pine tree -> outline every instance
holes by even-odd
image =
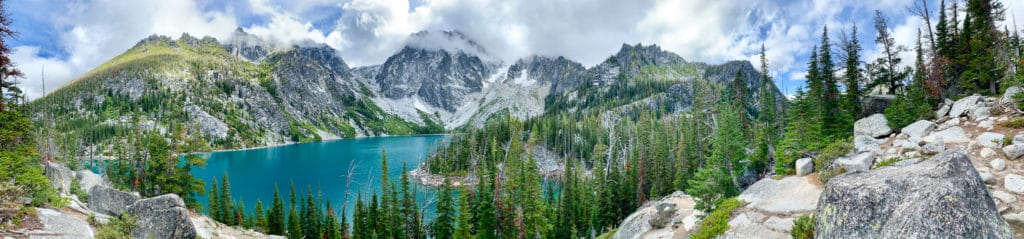
[[[861,99],[862,95],[860,82],[862,83],[863,73],[860,67],[860,52],[862,49],[858,37],[856,24],[851,29],[849,38],[844,44],[843,48],[846,54],[845,63],[844,83],[845,89],[843,108],[846,112],[848,121],[859,118],[861,114]],[[852,130],[852,122],[847,122],[851,125],[844,125],[843,129],[848,129]]]
[[[261,201],[262,200],[257,200],[253,213],[253,219],[255,223],[255,228],[259,231],[263,232],[267,232],[269,228],[268,224],[268,220],[266,216],[266,212]]]
[[[420,238],[424,237],[421,228],[421,220],[419,214],[419,210],[416,204],[416,195],[411,191],[410,182],[407,171],[407,167],[405,163],[403,163],[402,168],[403,173],[400,178],[401,189],[402,193],[401,207],[402,233],[412,238]],[[463,210],[463,214],[471,214],[467,210]]]
[[[747,122],[746,111],[748,105],[747,102],[747,90],[746,83],[743,78],[742,71],[737,70],[734,78],[732,82],[733,93],[733,97],[732,101],[733,103],[732,107],[738,110],[741,114],[739,115],[740,125],[744,132],[749,132],[749,123]]]
[[[709,212],[724,199],[737,195],[739,186],[736,180],[746,166],[742,164],[746,160],[745,149],[746,142],[740,128],[735,109],[720,106],[718,126],[712,142],[712,155],[708,157],[704,167],[698,170],[697,174],[689,182],[690,188],[686,192],[697,199],[696,209]]]
[[[285,229],[285,211],[283,203],[279,193],[278,187],[275,184],[274,191],[274,195],[271,209],[268,213],[267,219],[268,229],[268,233],[274,235],[284,235]]]
[[[822,85],[821,114],[822,124],[824,124],[825,133],[828,137],[841,138],[848,134],[852,133],[852,126],[848,129],[843,125],[839,102],[839,97],[838,82],[834,74],[835,65],[832,58],[831,51],[831,42],[828,35],[828,28],[824,26],[822,36],[822,43],[818,57],[818,64],[819,70],[818,75],[821,79]]]
[[[497,221],[495,213],[496,213],[496,209],[494,205],[494,169],[490,169],[486,166],[481,168],[483,172],[478,173],[479,181],[477,186],[478,196],[475,214],[477,217],[475,228],[478,239],[492,239],[497,238],[496,231]]]
[[[431,237],[439,239],[446,239],[453,238],[454,232],[455,211],[451,188],[447,179],[445,179],[438,196],[439,197],[436,208],[437,208],[437,217],[434,221],[431,231]]]
[[[294,183],[292,183],[290,197],[290,205],[287,223],[287,233],[289,238],[303,238],[302,230],[302,226],[299,215],[299,210],[297,206],[297,202]]]
[[[876,10],[875,25],[877,32],[875,41],[884,54],[873,63],[877,67],[870,73],[874,81],[870,86],[873,87],[877,85],[885,84],[888,89],[888,94],[895,95],[903,86],[903,82],[908,73],[898,67],[903,60],[898,55],[904,51],[904,47],[897,44],[889,32],[887,20],[882,12]]]
[[[472,232],[473,230],[474,207],[471,192],[465,189],[459,189],[459,198],[457,208],[458,215],[456,221],[456,227],[454,231],[454,238],[473,238]],[[419,238],[418,236],[413,238]]]
[[[998,94],[999,80],[1003,77],[1001,68],[1004,66],[996,61],[1001,49],[999,47],[1001,36],[994,23],[1003,19],[1003,10],[1001,2],[994,0],[968,0],[966,8],[967,12],[962,33],[964,44],[961,49],[966,50],[966,70],[961,74],[960,79],[968,79],[972,81],[962,81],[962,85],[968,92],[979,93]]]
[[[214,220],[223,222],[224,220],[221,214],[221,209],[220,205],[221,199],[220,192],[218,188],[218,182],[215,176],[212,180],[211,188],[210,192],[211,192],[208,198],[209,212],[210,215]]]
[[[222,183],[220,195],[221,200],[219,206],[219,213],[226,224],[231,225],[237,225],[240,223],[236,217],[235,207],[233,201],[230,190],[230,185],[228,175],[225,173],[222,177]]]
[[[321,219],[316,213],[319,209],[312,193],[311,188],[307,188],[307,194],[301,199],[303,206],[301,207],[300,220],[302,231],[303,229],[302,235],[312,238],[321,238],[320,227],[321,229],[320,220]]]
[[[940,3],[939,13],[939,17],[938,21],[936,25],[936,39],[937,49],[936,53],[938,58],[944,58],[948,59],[952,57],[952,48],[950,28],[947,18],[945,0],[941,0]]]

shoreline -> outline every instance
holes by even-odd
[[[403,135],[394,135],[372,136],[359,136],[351,138],[338,138],[318,141],[302,142],[296,142],[267,145],[252,147],[233,149],[224,149],[208,151],[179,153],[175,155],[203,154],[238,151],[260,149],[292,145],[311,143],[323,143],[344,140],[346,140],[376,138],[399,137],[407,137],[430,136],[442,136],[453,135],[450,133],[442,133],[438,134],[425,134]]]

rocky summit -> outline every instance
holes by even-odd
[[[495,115],[507,114],[524,119],[552,110],[583,110],[594,101],[584,97],[595,89],[581,91],[583,85],[599,86],[598,91],[607,91],[611,84],[628,79],[653,75],[679,83],[664,93],[652,96],[646,100],[668,97],[677,110],[688,109],[693,94],[686,82],[701,78],[725,85],[740,71],[754,100],[759,97],[760,75],[749,62],[730,62],[720,65],[687,62],[677,55],[654,45],[626,45],[604,62],[589,69],[565,57],[531,56],[508,63],[496,59],[470,37],[458,31],[426,31],[413,34],[404,47],[381,64],[352,68],[331,48],[325,45],[305,44],[282,49],[238,28],[228,39],[198,38],[185,34],[177,39],[155,35],[146,38],[125,52],[45,97],[31,102],[42,110],[34,117],[69,119],[55,122],[69,134],[85,134],[99,130],[128,130],[184,136],[172,140],[195,143],[214,148],[243,148],[346,137],[435,133],[464,126],[479,127]],[[113,150],[113,137],[100,133],[82,154],[94,157]]]

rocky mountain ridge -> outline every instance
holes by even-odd
[[[406,46],[382,64],[352,68],[329,46],[313,44],[284,48],[276,47],[238,28],[228,40],[220,40],[209,37],[197,38],[186,34],[177,39],[155,35],[146,38],[124,53],[41,99],[32,102],[36,109],[35,118],[70,119],[54,122],[54,126],[69,134],[88,135],[78,147],[100,152],[110,152],[118,138],[116,132],[147,131],[178,135],[181,144],[194,144],[226,149],[243,148],[346,137],[435,133],[462,127],[478,127],[498,113],[521,118],[536,116],[548,111],[565,109],[549,107],[552,102],[566,103],[574,109],[586,109],[588,104],[601,99],[617,84],[630,84],[637,79],[676,82],[673,90],[645,97],[674,97],[677,110],[686,110],[689,102],[685,83],[697,79],[707,79],[723,85],[731,81],[736,71],[741,71],[752,93],[761,84],[759,73],[747,62],[731,62],[720,65],[687,62],[677,55],[653,45],[625,45],[600,65],[589,68],[563,57],[529,56],[507,65],[488,55],[485,49],[467,36],[456,31],[414,33]]]

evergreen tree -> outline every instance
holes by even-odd
[[[492,239],[497,238],[496,232],[497,228],[496,209],[494,205],[494,173],[493,175],[494,170],[484,166],[483,171],[478,174],[479,180],[477,192],[478,192],[477,203],[474,214],[477,216],[476,224],[475,226],[477,238],[482,239]]]
[[[849,38],[844,44],[843,49],[846,53],[845,62],[844,82],[845,88],[845,93],[843,101],[843,108],[847,113],[847,118],[850,122],[845,122],[851,124],[847,127],[844,123],[843,129],[852,129],[852,123],[852,119],[860,118],[861,112],[861,98],[862,96],[860,83],[862,83],[863,73],[860,67],[860,52],[862,49],[858,37],[856,24],[851,29]]]
[[[278,187],[275,184],[274,191],[274,195],[271,209],[268,213],[267,219],[268,229],[268,233],[274,235],[284,235],[285,229],[285,211],[283,203],[279,193]]]
[[[416,200],[416,196],[412,191],[408,175],[407,170],[407,166],[403,162],[402,169],[403,173],[400,178],[401,189],[402,193],[401,207],[402,233],[398,233],[409,236],[411,238],[420,238],[425,237],[421,229],[421,220],[419,214],[419,210],[415,200]],[[463,214],[472,214],[466,210],[463,210]]]
[[[209,213],[212,219],[223,222],[224,219],[221,213],[222,210],[220,206],[221,198],[220,192],[218,188],[218,182],[215,176],[212,180],[211,188],[209,198],[208,196]]]
[[[454,202],[451,195],[452,193],[451,188],[447,179],[446,178],[437,196],[439,197],[436,208],[437,208],[437,218],[434,220],[431,231],[431,237],[439,239],[446,239],[453,238],[454,232],[455,213]]]
[[[288,217],[287,224],[287,233],[289,238],[303,238],[302,229],[302,224],[300,220],[299,210],[297,206],[297,202],[294,182],[291,186],[290,200],[290,204]]]
[[[474,207],[471,192],[463,188],[459,190],[459,199],[457,205],[457,209],[458,215],[456,219],[456,227],[454,230],[454,238],[473,238],[473,229]]]
[[[230,190],[230,185],[228,175],[225,173],[222,177],[222,181],[221,192],[219,193],[221,201],[220,200],[219,208],[220,212],[218,213],[222,216],[223,222],[229,225],[238,225],[239,223],[236,217],[236,212],[234,212],[235,207],[232,198]]]
[[[822,43],[818,57],[818,65],[819,69],[818,76],[821,78],[823,94],[821,100],[821,117],[824,131],[823,133],[829,137],[837,138],[841,138],[848,134],[852,133],[852,123],[848,129],[843,123],[839,101],[839,97],[838,82],[835,76],[835,65],[832,58],[831,51],[831,42],[828,35],[828,28],[824,26],[822,36]]]
[[[907,76],[907,72],[899,68],[902,60],[898,55],[904,51],[904,47],[897,44],[889,32],[887,20],[882,12],[876,10],[874,22],[877,32],[875,41],[879,46],[882,51],[883,56],[875,60],[875,66],[873,71],[868,73],[872,75],[873,81],[869,88],[882,84],[886,85],[888,89],[887,93],[894,95],[903,87],[903,81]]]
[[[738,195],[739,186],[736,179],[746,167],[743,163],[746,159],[745,150],[745,142],[743,134],[740,130],[735,110],[720,106],[720,118],[716,132],[712,142],[713,147],[711,156],[707,158],[705,164],[689,182],[690,187],[686,192],[697,199],[696,209],[709,212],[724,199]]]
[[[994,24],[1003,18],[1003,11],[1002,3],[996,0],[968,0],[966,8],[967,13],[962,32],[963,44],[962,49],[966,51],[966,70],[961,74],[960,79],[967,79],[971,81],[962,81],[961,86],[969,92],[997,94],[999,81],[1003,77],[1002,71],[1003,64],[998,63],[997,58],[1002,49],[998,45],[1001,41],[1000,33]]]
[[[266,212],[261,201],[262,200],[257,200],[256,204],[254,208],[253,215],[254,224],[257,231],[267,232],[269,227],[268,224],[268,220],[266,216]]]

